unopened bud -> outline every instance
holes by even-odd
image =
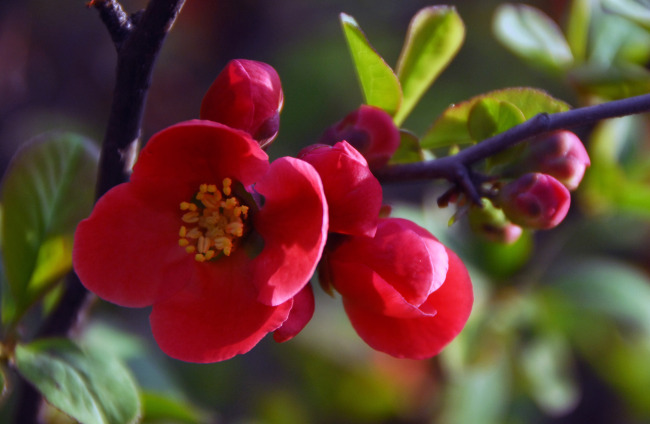
[[[580,140],[574,133],[564,130],[560,130],[547,135],[536,138],[529,142],[529,149],[526,156],[529,171],[541,172],[552,176],[561,182],[570,190],[575,190],[579,185],[584,175],[586,169],[590,164],[590,159],[584,146]]]
[[[380,108],[367,105],[363,105],[349,114],[342,120],[328,129],[321,138],[319,143],[332,145],[343,140],[347,141],[365,157],[371,170],[383,167],[393,155],[399,146],[400,140],[399,130],[395,125],[391,116]]]
[[[279,115],[283,105],[283,95],[280,79],[274,68],[265,63],[249,60],[237,59],[229,62],[211,85],[202,101],[200,115],[201,119],[210,120],[247,132],[264,147],[271,143],[278,133],[279,127]]]
[[[568,212],[570,204],[570,194],[568,190],[561,182],[549,175],[538,173],[528,173],[502,187],[496,200],[496,205],[502,208],[507,218],[518,225],[535,229],[548,229],[557,226],[565,217]]]
[[[522,228],[509,221],[502,210],[494,206],[489,199],[483,198],[481,207],[471,203],[468,214],[469,225],[474,232],[488,240],[499,243],[510,244],[518,240],[522,233]]]

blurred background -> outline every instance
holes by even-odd
[[[650,144],[647,140],[647,117],[625,118],[576,130],[590,150],[592,166],[574,198],[570,215],[556,230],[526,235],[511,247],[485,242],[469,232],[462,221],[449,228],[447,223],[453,211],[437,209],[435,198],[447,187],[443,181],[385,186],[386,201],[396,214],[417,221],[457,252],[470,268],[476,292],[476,306],[466,330],[443,354],[429,361],[397,360],[371,350],[357,337],[344,314],[339,300],[318,292],[316,315],[303,332],[289,343],[279,345],[267,338],[248,354],[214,365],[188,364],[166,358],[151,340],[146,310],[131,310],[100,302],[95,308],[81,340],[125,359],[152,405],[174,402],[179,411],[175,419],[157,420],[152,413],[144,422],[219,423],[480,423],[548,423],[633,424],[650,423]],[[274,65],[282,80],[285,97],[279,136],[269,150],[271,156],[295,155],[301,148],[318,140],[322,131],[364,102],[338,19],[341,11],[355,17],[376,49],[390,65],[396,63],[410,18],[423,7],[435,4],[454,4],[467,27],[466,41],[458,55],[403,125],[420,136],[447,106],[485,92],[512,86],[538,87],[576,107],[650,91],[650,79],[646,67],[650,53],[650,37],[645,25],[602,8],[598,0],[525,2],[541,9],[563,29],[586,13],[591,17],[586,53],[560,69],[549,69],[512,53],[493,33],[493,16],[500,1],[466,0],[440,3],[411,0],[206,1],[188,0],[165,44],[154,72],[143,125],[143,140],[172,123],[197,117],[202,96],[228,59],[247,57]],[[116,57],[112,43],[95,10],[82,1],[2,0],[0,7],[0,169],[2,174],[15,150],[41,132],[59,129],[74,131],[101,142],[110,107]],[[129,13],[144,7],[146,1],[122,1]],[[11,399],[1,409],[6,415]]]

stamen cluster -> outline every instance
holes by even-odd
[[[239,199],[235,196],[231,196],[232,192],[232,182],[231,178],[225,178],[222,183],[222,190],[220,191],[215,184],[201,184],[192,202],[185,201],[180,203],[180,209],[185,212],[181,219],[184,223],[179,230],[179,246],[184,247],[187,253],[195,253],[195,261],[202,262],[213,259],[221,253],[229,257],[232,252],[236,241],[244,235],[244,223],[248,216],[249,207],[241,204]]]

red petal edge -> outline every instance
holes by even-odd
[[[293,299],[293,305],[288,318],[273,334],[274,340],[279,343],[285,342],[296,336],[307,324],[313,316],[315,308],[315,301],[313,291],[311,285],[307,284]]]

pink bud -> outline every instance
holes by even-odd
[[[563,220],[567,213],[570,205],[570,194],[568,190],[561,182],[549,175],[538,173],[528,173],[502,187],[496,201],[497,206],[501,207],[509,220],[518,225],[538,229],[547,229],[555,227]]]
[[[533,139],[529,144],[529,150],[527,153],[527,161],[529,165],[529,170],[544,173],[552,176],[560,181],[570,190],[575,190],[580,183],[584,175],[586,169],[590,164],[590,159],[584,146],[580,140],[574,133],[564,130],[560,130],[544,136]]]
[[[345,140],[358,150],[366,159],[371,169],[378,169],[386,164],[400,145],[400,134],[390,115],[381,109],[373,106],[364,105],[349,114],[342,120],[328,129],[320,139],[319,143],[332,145],[340,141]]]
[[[279,127],[279,114],[283,105],[283,95],[280,79],[276,71],[268,64],[251,60],[237,59],[229,62],[211,85],[203,99],[200,114],[201,119],[210,120],[221,123],[248,133],[264,147],[271,143],[278,133]]]

